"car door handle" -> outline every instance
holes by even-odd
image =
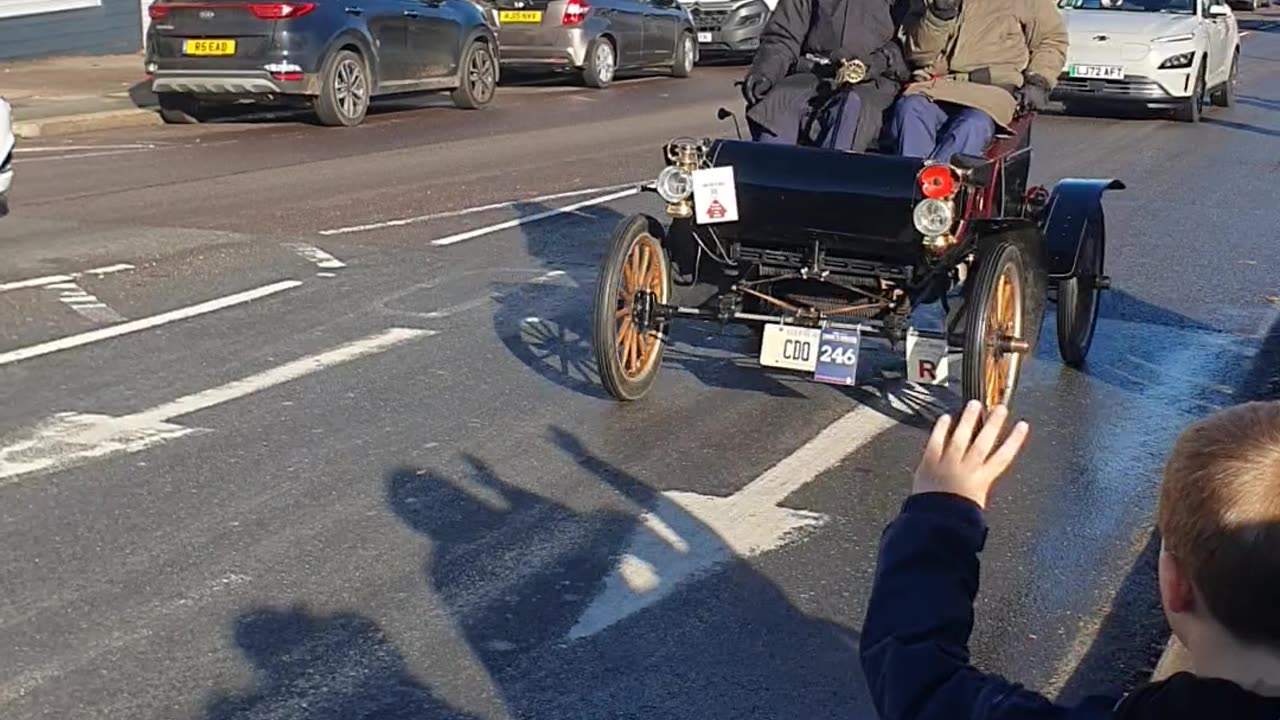
[[[351,6],[344,8],[345,12],[354,15],[362,15],[364,11],[363,8],[356,6]]]

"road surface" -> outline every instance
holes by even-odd
[[[872,718],[855,653],[880,531],[902,502],[930,417],[954,395],[923,396],[891,378],[902,362],[886,352],[866,357],[863,387],[847,392],[756,368],[745,331],[688,325],[679,328],[658,384],[645,402],[621,407],[601,396],[589,350],[589,308],[605,238],[621,217],[662,207],[627,188],[661,167],[660,144],[675,135],[730,134],[714,110],[733,104],[737,67],[702,67],[690,79],[638,78],[599,92],[568,86],[509,87],[490,110],[467,114],[431,100],[380,108],[362,128],[329,131],[291,119],[88,135],[22,146],[12,215],[0,223],[0,494],[0,713],[9,720],[36,718]],[[1275,182],[1280,164],[1280,25],[1247,19],[1238,107],[1212,110],[1198,127],[1160,119],[1038,117],[1033,181],[1118,176],[1130,188],[1106,196],[1112,283],[1087,369],[1064,368],[1049,331],[1023,380],[1017,412],[1033,426],[1030,447],[995,496],[973,651],[981,665],[1066,697],[1129,686],[1150,670],[1165,633],[1153,593],[1151,522],[1161,460],[1178,429],[1211,409],[1277,390]]]

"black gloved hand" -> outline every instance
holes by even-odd
[[[1024,76],[1024,84],[1015,94],[1019,106],[1024,109],[1037,111],[1044,110],[1048,105],[1050,92],[1048,82],[1037,74],[1029,73]]]
[[[748,73],[742,84],[742,93],[745,101],[748,106],[752,106],[759,102],[769,91],[773,85],[772,79],[762,73],[753,70]]]
[[[838,49],[829,53],[828,57],[832,63],[838,67],[851,60],[856,59],[854,55],[842,49]]]
[[[961,7],[961,0],[926,0],[926,6],[933,15],[943,20],[951,20],[955,18],[959,15]]]

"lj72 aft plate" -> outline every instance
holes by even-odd
[[[1083,65],[1072,65],[1069,71],[1069,75],[1076,78],[1097,79],[1106,79],[1123,80],[1125,75],[1123,66]]]

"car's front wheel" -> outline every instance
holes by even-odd
[[[1175,116],[1179,121],[1193,123],[1200,122],[1205,101],[1206,90],[1205,85],[1205,71],[1203,64],[1198,74],[1193,95],[1185,101],[1175,112]]]
[[[688,33],[683,33],[680,38],[673,62],[672,76],[679,78],[685,78],[690,76],[696,61],[697,53],[697,46],[693,36]]]
[[[1214,105],[1221,107],[1232,107],[1235,103],[1235,96],[1236,86],[1238,79],[1238,71],[1239,53],[1237,51],[1233,58],[1228,78],[1220,87],[1213,92],[1211,99]]]
[[[463,70],[460,78],[461,84],[452,92],[452,100],[457,107],[464,109],[478,109],[487,106],[493,100],[498,80],[498,64],[488,44],[478,40],[471,43],[464,53],[461,64]]]
[[[367,66],[362,57],[353,51],[344,49],[333,54],[325,65],[322,73],[320,93],[315,100],[314,108],[320,122],[327,126],[355,126],[362,122],[369,107],[371,87]]]

